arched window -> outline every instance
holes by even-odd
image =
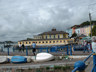
[[[26,43],[27,45],[27,42]]]
[[[45,41],[41,42],[44,43],[44,42]]]
[[[52,42],[55,43],[55,41]]]

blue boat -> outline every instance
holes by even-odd
[[[14,56],[11,58],[11,62],[14,63],[26,63],[27,62],[27,58],[26,58],[22,56]]]

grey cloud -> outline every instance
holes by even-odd
[[[95,3],[95,0],[91,1],[91,0],[60,0],[0,0],[0,41],[9,40],[17,41],[19,40],[26,39],[28,37],[34,37],[32,36],[42,32],[51,30],[54,27],[58,29],[56,30],[66,30],[66,28],[71,27],[73,25],[82,23],[84,21],[89,20],[88,15],[88,5],[92,3]],[[96,15],[95,14],[93,18],[94,20]],[[94,9],[95,8],[91,9],[94,10]]]

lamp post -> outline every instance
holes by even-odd
[[[92,36],[92,26],[91,17],[91,13],[89,13],[90,24],[91,34],[91,38]]]

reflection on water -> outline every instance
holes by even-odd
[[[7,52],[8,50],[8,48],[6,46],[4,49],[4,44],[0,44],[0,52]],[[13,45],[9,47],[10,50],[8,51],[13,52],[13,46],[16,45],[17,45],[17,43],[13,43],[15,44],[11,44]]]

